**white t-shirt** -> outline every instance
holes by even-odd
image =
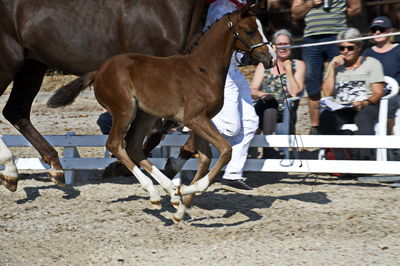
[[[370,57],[364,57],[362,63],[358,68],[350,70],[346,70],[345,66],[341,66],[336,69],[335,88],[335,95],[334,95],[336,102],[344,104],[352,103],[352,102],[365,100],[371,96],[371,84],[375,83],[384,82],[383,68],[381,64],[377,59]]]

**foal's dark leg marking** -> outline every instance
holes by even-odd
[[[195,134],[191,133],[188,139],[183,147],[181,147],[180,152],[177,158],[169,157],[164,168],[164,172],[168,177],[173,178],[182,168],[184,164],[188,159],[192,158],[194,154],[195,154],[197,149],[195,141],[194,135]]]
[[[143,146],[143,151],[146,158],[150,155],[151,151],[161,142],[162,136],[166,133],[166,129],[161,119],[157,119],[153,127],[147,136],[147,138]],[[103,178],[111,178],[119,176],[128,176],[133,174],[124,164],[119,161],[117,161],[108,165],[105,169],[103,173]],[[129,147],[131,139],[128,136],[129,132],[125,138],[127,145],[127,152],[132,158],[132,154]]]

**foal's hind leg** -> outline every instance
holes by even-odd
[[[180,202],[180,197],[175,194],[176,188],[173,184],[171,180],[167,177],[156,167],[147,159],[144,153],[143,149],[142,144],[147,132],[150,130],[157,118],[151,115],[138,110],[137,116],[131,126],[127,135],[128,141],[128,145],[126,149],[130,151],[130,155],[134,161],[138,163],[160,184],[166,192],[170,194],[171,198],[171,202],[174,207],[178,206]]]
[[[132,100],[132,102],[127,101],[122,103],[120,102],[118,103],[125,107],[121,108],[110,106],[108,108],[111,113],[113,118],[113,122],[111,130],[108,138],[106,144],[107,149],[115,155],[120,161],[124,163],[127,168],[133,173],[140,183],[143,188],[150,194],[150,200],[154,208],[160,209],[160,196],[158,192],[155,188],[150,178],[145,175],[133,161],[129,156],[125,148],[126,144],[124,136],[128,129],[131,123],[136,115],[137,108],[137,104],[135,100]]]
[[[163,136],[166,132],[164,129],[163,123],[161,119],[157,119],[154,125],[150,131],[147,135],[147,139],[143,145],[144,154],[147,158],[151,152],[160,142]],[[117,161],[108,165],[104,171],[103,178],[110,178],[114,177],[127,175],[132,174],[130,170],[126,168],[126,166],[119,161]],[[128,143],[127,151],[130,156],[132,153],[129,146],[129,139],[125,138]]]
[[[64,172],[58,157],[57,151],[52,147],[36,129],[32,124],[30,120],[30,114],[32,103],[40,88],[43,77],[47,69],[47,66],[35,60],[25,60],[23,65],[20,69],[14,80],[13,88],[7,103],[3,111],[4,117],[14,125],[35,148],[41,156],[43,161],[51,166],[51,168],[48,173],[53,182],[61,186],[65,186]]]

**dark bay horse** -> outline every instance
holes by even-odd
[[[230,145],[211,123],[211,119],[221,110],[223,104],[224,86],[233,50],[240,50],[246,52],[269,68],[272,64],[272,54],[254,15],[260,6],[249,1],[242,10],[225,15],[204,33],[198,44],[189,54],[167,57],[148,56],[130,53],[116,56],[105,62],[97,71],[86,74],[59,89],[50,99],[48,103],[49,107],[59,107],[71,104],[81,91],[93,84],[95,95],[99,103],[109,111],[114,119],[106,146],[137,178],[144,189],[149,192],[152,205],[160,205],[160,198],[153,185],[152,181],[140,170],[139,166],[146,170],[172,197],[175,195],[186,196],[174,216],[174,221],[181,221],[187,208],[191,204],[194,194],[204,192],[215,179],[218,173],[230,160],[232,148]],[[200,155],[199,168],[191,185],[174,186],[173,182],[145,158],[142,147],[143,138],[159,117],[179,122],[191,129]],[[220,153],[216,165],[207,173],[211,158],[211,153],[209,143],[213,144]],[[127,146],[134,152],[128,155]],[[126,144],[125,139],[133,140]]]
[[[118,54],[132,52],[150,55],[167,56],[181,53],[188,48],[201,32],[201,17],[204,4],[204,0],[126,0],[122,1],[108,0],[85,1],[79,0],[0,0],[0,95],[2,95],[9,84],[14,81],[11,94],[3,111],[4,117],[27,138],[41,155],[43,161],[51,166],[49,173],[51,180],[62,187],[64,183],[64,173],[56,151],[41,135],[30,122],[30,114],[32,103],[40,88],[44,74],[50,66],[72,74],[79,75],[95,70],[107,59]],[[3,183],[9,190],[16,191],[18,178],[10,175],[0,175]]]

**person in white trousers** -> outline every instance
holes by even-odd
[[[253,138],[258,127],[259,119],[252,104],[251,90],[245,77],[238,68],[238,64],[234,54],[231,60],[230,66],[225,84],[224,99],[224,104],[222,110],[211,120],[222,135],[223,134],[232,146],[232,156],[231,160],[227,165],[222,180],[222,188],[228,190],[242,193],[251,192],[253,188],[246,183],[246,179],[243,176],[243,169],[247,158],[249,146]],[[217,0],[209,6],[205,28],[207,28],[220,18],[227,13],[233,12],[244,5],[246,1],[232,0]]]

